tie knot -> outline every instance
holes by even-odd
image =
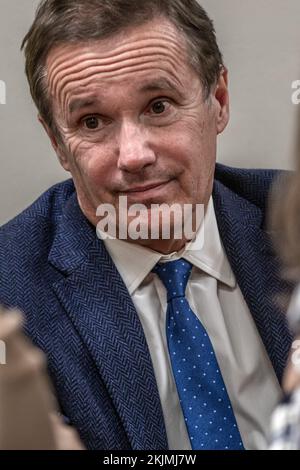
[[[157,264],[152,271],[157,274],[163,283],[167,291],[167,297],[168,302],[176,297],[185,297],[185,292],[187,284],[192,268],[191,264],[185,260],[181,259],[169,262]]]

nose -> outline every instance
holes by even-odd
[[[137,173],[147,166],[153,164],[156,160],[155,152],[151,148],[149,145],[149,131],[143,128],[140,124],[127,121],[122,124],[119,141],[118,158],[118,168],[123,171],[134,173]]]

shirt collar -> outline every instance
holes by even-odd
[[[142,246],[122,240],[112,239],[105,239],[104,243],[124,282],[131,296],[158,262],[165,262],[181,258],[184,258],[194,266],[230,287],[236,286],[236,281],[223,247],[220,237],[214,210],[213,199],[211,197],[202,223],[194,239],[188,243],[180,252],[176,252],[166,255],[157,252]]]

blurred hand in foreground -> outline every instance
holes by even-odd
[[[9,450],[85,450],[75,430],[70,426],[65,425],[56,412],[57,408],[49,379],[46,370],[46,358],[40,350],[32,345],[22,332],[22,315],[17,311],[5,311],[0,308],[0,449]]]

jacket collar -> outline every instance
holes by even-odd
[[[222,245],[217,225],[212,197],[211,197],[202,223],[193,240],[187,243],[179,252],[175,252],[165,255],[145,247],[124,240],[110,239],[104,240],[105,246],[120,274],[131,296],[144,280],[158,262],[170,261],[182,257],[204,272],[230,287],[234,287],[236,282]]]
[[[215,180],[213,196],[217,220],[221,237],[229,260],[237,281],[247,303],[267,351],[279,381],[281,382],[291,343],[291,336],[287,324],[286,318],[279,305],[279,299],[281,295],[287,295],[290,291],[291,286],[284,282],[281,275],[281,266],[278,258],[274,253],[270,236],[265,227],[265,212],[259,203],[255,203],[236,193],[220,181]]]
[[[75,192],[67,202],[57,228],[48,261],[63,275],[61,281],[54,284],[53,288],[94,361],[109,392],[133,449],[167,449],[167,440],[159,397],[150,355],[141,324],[125,285],[102,241],[97,238],[95,228],[91,226],[80,210]],[[286,322],[276,302],[279,293],[285,291],[287,287],[280,277],[280,266],[278,260],[274,255],[268,235],[264,229],[264,210],[254,200],[249,200],[236,192],[223,182],[216,180],[213,195],[215,211],[219,230],[223,244],[232,268],[259,331],[279,380],[281,379],[291,341]]]
[[[80,210],[75,192],[68,201],[63,214],[48,258],[50,263],[63,274],[62,280],[53,285],[54,290],[94,361],[112,399],[116,410],[122,422],[132,448],[136,450],[147,449],[168,449],[163,416],[150,355],[140,321],[128,292],[102,241],[97,238],[95,228],[91,226]],[[102,428],[94,431],[103,432]]]

